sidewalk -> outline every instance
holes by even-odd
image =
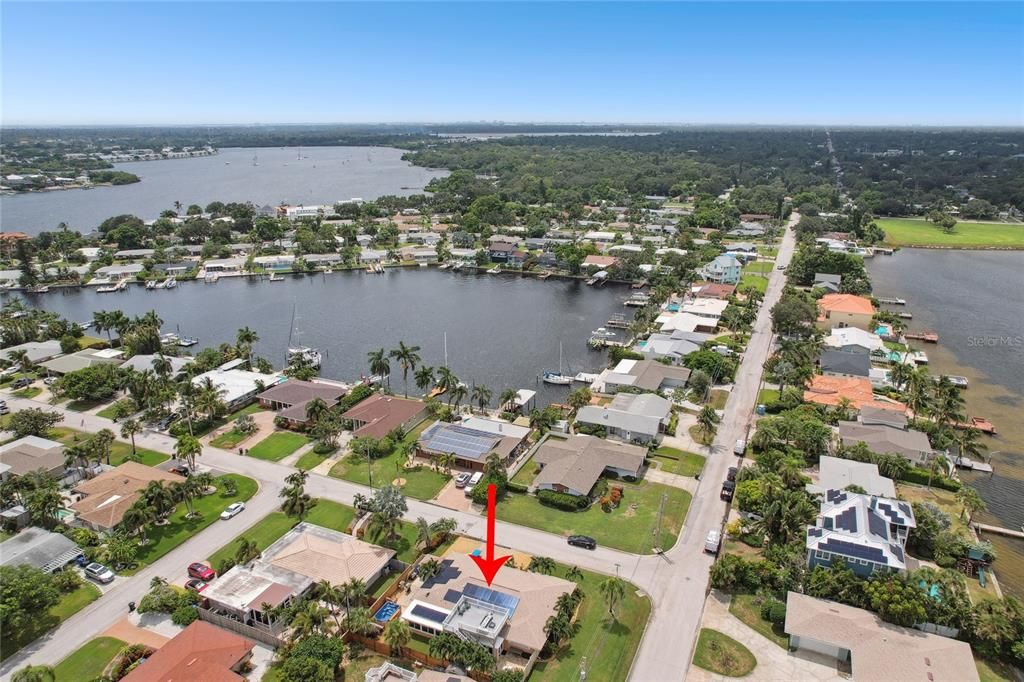
[[[686,477],[653,469],[648,468],[643,475],[643,479],[649,481],[659,483],[686,490],[692,494],[696,492],[699,482],[694,477]]]

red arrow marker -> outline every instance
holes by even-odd
[[[471,554],[471,557],[479,567],[488,585],[490,585],[497,573],[507,560],[511,558],[510,556],[494,557],[496,488],[494,484],[489,484],[487,491],[487,535],[486,558]]]

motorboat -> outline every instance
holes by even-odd
[[[297,358],[301,358],[305,363],[317,368],[321,367],[322,356],[318,349],[306,347],[290,347],[287,352],[289,364]]]
[[[269,280],[271,282],[275,282],[284,281],[284,277],[282,275],[275,273],[274,273],[270,275]]]

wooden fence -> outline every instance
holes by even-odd
[[[198,608],[199,619],[244,636],[276,648],[282,646],[284,641],[280,638],[265,630],[253,627],[229,617],[218,614],[203,608]]]

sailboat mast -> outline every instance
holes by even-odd
[[[444,335],[444,366],[447,370],[448,366],[448,362],[447,339],[447,335],[445,330]]]
[[[296,308],[295,304],[293,302],[293,308],[291,318],[291,323],[289,331],[288,344],[288,348],[291,348],[292,342],[292,338],[295,326]],[[286,348],[286,365],[289,359],[288,357],[288,351]]]

